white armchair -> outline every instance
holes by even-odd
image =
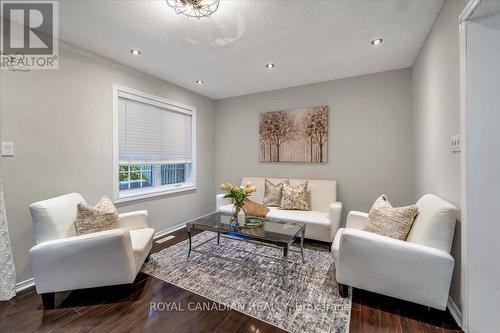
[[[347,285],[421,304],[442,310],[446,308],[454,264],[454,260],[450,253],[457,213],[456,207],[436,196],[427,194],[418,201],[419,212],[406,241],[402,241],[361,230],[369,222],[368,214],[353,211],[348,214],[346,228],[339,229],[332,245],[332,251],[336,258],[336,277],[341,294],[345,297]]]
[[[119,215],[120,229],[116,229],[78,236],[74,224],[77,204],[85,202],[84,198],[76,192],[31,204],[30,208],[33,220],[37,245],[30,250],[32,269],[37,292],[42,295],[42,299],[45,307],[53,307],[55,292],[112,285],[132,283],[151,250],[154,231],[149,225],[148,211],[139,211]]]

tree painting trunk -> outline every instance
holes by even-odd
[[[277,143],[276,145],[277,149],[277,162],[281,161],[280,160],[280,147],[281,143]]]
[[[322,162],[323,162],[323,144],[324,146],[323,140],[324,136],[323,135],[319,135],[319,141],[318,139],[319,149],[319,157],[320,155],[319,161]]]
[[[272,141],[273,140],[269,139],[269,162],[272,162]]]
[[[310,146],[310,162],[313,162],[313,144],[312,139],[311,137]]]
[[[319,143],[319,149],[320,153],[319,151],[320,157],[320,162],[323,162],[323,143]]]

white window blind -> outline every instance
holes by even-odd
[[[161,164],[192,163],[192,113],[179,110],[174,107],[160,102],[139,97],[120,91],[118,96],[119,142],[119,163],[123,165],[130,164]]]

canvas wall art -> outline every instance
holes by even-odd
[[[328,106],[315,106],[277,111],[265,112],[260,114],[259,134],[260,140],[260,162],[276,162],[319,163],[327,163],[328,153]]]

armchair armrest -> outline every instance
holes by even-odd
[[[341,229],[339,244],[336,276],[338,282],[344,284],[399,298],[440,309],[445,309],[447,302],[454,264],[454,259],[450,254],[444,251],[418,244],[394,239],[376,234],[356,229]]]
[[[330,221],[330,239],[333,240],[337,231],[339,227],[340,223],[342,208],[342,203],[340,202],[335,202],[329,205],[329,213],[328,217]]]
[[[346,228],[363,229],[364,226],[369,223],[369,217],[368,213],[361,212],[357,211],[350,211],[347,217],[346,224]]]
[[[136,211],[132,212],[119,214],[119,221],[120,227],[130,230],[136,229],[147,228],[149,227],[149,216],[147,210]]]
[[[42,293],[95,287],[99,286],[131,283],[135,278],[135,266],[130,234],[127,229],[115,229],[106,231],[44,242],[33,247],[30,251],[32,266],[32,271],[35,281],[37,292]]]
[[[232,202],[232,200],[227,198],[224,198],[225,194],[223,193],[221,194],[217,194],[216,197],[216,211],[219,211],[220,207],[224,205],[231,204]]]

